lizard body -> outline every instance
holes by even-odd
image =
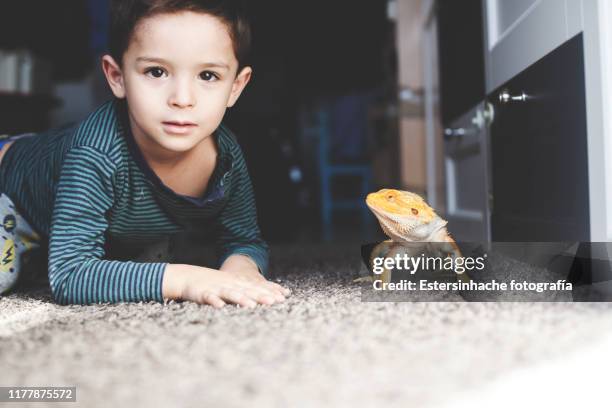
[[[461,252],[453,238],[449,234],[446,227],[447,222],[437,215],[435,211],[417,194],[405,191],[390,189],[383,189],[377,192],[369,194],[366,199],[366,203],[377,219],[383,231],[391,239],[380,244],[373,250],[370,260],[370,265],[375,257],[379,256],[392,257],[401,252],[405,253],[410,251],[406,245],[402,246],[401,243],[411,242],[436,243],[429,248],[434,248],[437,255],[448,256],[455,258],[461,257]],[[386,270],[381,275],[381,279],[388,282],[391,278],[391,271]],[[466,274],[458,274],[458,278],[462,280],[469,280]],[[356,281],[369,281],[371,277],[357,279]]]

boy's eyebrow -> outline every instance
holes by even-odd
[[[168,64],[170,63],[162,58],[150,57],[139,57],[135,60],[138,62],[152,62],[157,63]],[[203,67],[208,67],[223,68],[227,70],[231,69],[230,68],[229,65],[224,63],[218,62],[211,62],[207,63],[203,63],[199,65]]]

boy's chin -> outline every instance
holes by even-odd
[[[161,147],[168,151],[179,153],[183,153],[193,149],[204,139],[196,139],[189,138],[182,136],[172,136],[170,141],[168,137],[164,137],[163,140],[157,140],[157,144]]]

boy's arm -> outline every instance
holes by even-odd
[[[75,147],[68,153],[63,164],[57,189],[51,228],[49,248],[49,279],[54,297],[59,304],[87,304],[101,302],[144,301],[163,301],[162,292],[162,284],[166,263],[146,263],[126,262],[100,259],[104,256],[104,236],[108,226],[106,214],[114,202],[114,180],[116,168],[112,161],[104,154],[91,147]]]
[[[253,191],[247,168],[242,153],[238,152],[235,157],[232,180],[230,187],[228,202],[217,220],[218,230],[218,239],[219,263],[222,270],[236,270],[256,266],[260,273],[265,276],[268,268],[268,245],[263,239],[257,223],[256,209]],[[247,256],[247,260],[239,259]]]

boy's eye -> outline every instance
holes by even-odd
[[[199,74],[201,79],[208,82],[212,82],[218,80],[218,76],[214,73],[210,71],[205,71]]]
[[[161,68],[157,67],[152,67],[154,68],[150,68],[145,71],[145,74],[149,75],[155,78],[160,78],[164,75],[165,71]]]

